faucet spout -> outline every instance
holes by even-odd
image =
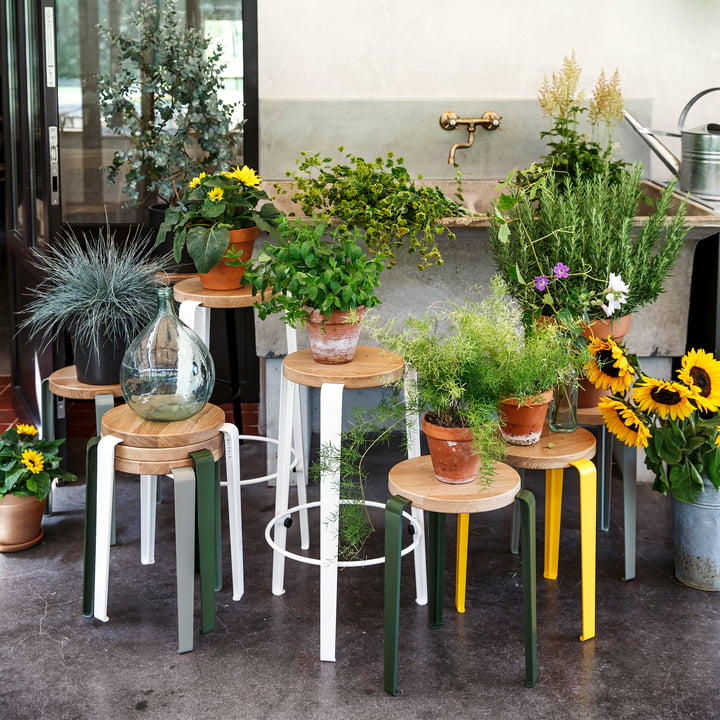
[[[461,118],[455,113],[451,111],[445,111],[440,117],[439,121],[442,128],[446,130],[455,130],[461,125],[467,126],[468,130],[468,141],[465,143],[457,143],[451,147],[448,159],[448,163],[452,165],[455,164],[455,154],[457,149],[466,149],[472,146],[474,139],[474,134],[478,125],[489,131],[499,129],[502,117],[491,111],[487,111],[479,118]]]

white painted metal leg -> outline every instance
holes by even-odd
[[[196,479],[194,467],[183,467],[171,470],[174,483],[175,517],[176,569],[178,640],[178,653],[191,652],[193,648],[194,585],[195,535],[195,497]]]
[[[281,373],[280,388],[280,402],[278,432],[278,456],[275,507],[275,516],[277,520],[275,524],[274,535],[275,542],[279,547],[284,549],[286,545],[287,529],[284,523],[285,519],[284,515],[288,508],[292,434],[292,422],[294,410],[294,385]],[[272,593],[276,595],[284,594],[284,579],[285,557],[281,552],[273,551]]]
[[[140,475],[140,484],[141,522],[141,563],[145,565],[150,564],[154,564],[155,560],[154,554],[156,533],[156,506],[158,475]]]
[[[414,552],[414,559],[416,590],[416,603],[425,606],[428,602],[425,542],[418,545]],[[406,415],[406,427],[408,451],[408,458],[419,457],[421,453],[420,440],[419,419],[417,413],[409,411]],[[417,375],[414,369],[408,367],[405,372],[404,383],[404,391],[406,399],[412,399],[416,392]],[[412,506],[411,511],[413,518],[419,527],[424,531],[424,514],[422,510]]]
[[[301,414],[300,386],[293,382],[293,424],[292,443],[294,448],[296,460],[295,473],[298,505],[305,505],[307,501],[307,477],[305,455],[304,431]],[[309,549],[310,545],[308,511],[306,508],[299,511],[300,536],[302,549]]]
[[[94,612],[95,617],[105,623],[108,619],[107,612],[109,573],[109,564],[111,533],[114,484],[114,449],[116,445],[123,441],[119,438],[109,435],[102,438],[98,445],[97,468],[97,507],[96,516]]]
[[[220,429],[223,434],[224,440],[228,501],[228,507],[233,593],[233,600],[240,600],[244,593],[244,567],[243,552],[240,471],[239,434],[237,427],[233,424],[227,423],[222,425]]]
[[[201,338],[207,347],[209,347],[210,331],[210,309],[203,306],[199,301],[189,300],[185,300],[180,303],[179,314],[179,318]]]
[[[330,463],[325,459],[321,473],[320,504],[320,656],[321,661],[335,662],[339,525],[340,495],[340,478],[339,455],[341,447],[343,384],[331,383],[324,383],[321,388],[321,409],[320,449],[321,455],[327,453]]]

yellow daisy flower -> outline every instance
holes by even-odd
[[[612,433],[625,444],[632,447],[647,447],[651,434],[650,430],[632,408],[628,406],[623,402],[609,397],[603,397],[598,404],[599,409],[608,429]]]
[[[628,360],[623,349],[611,338],[605,339],[593,338],[587,345],[592,358],[583,368],[589,381],[597,388],[608,390],[616,394],[624,394],[632,385],[634,378],[634,369]]]
[[[215,187],[208,193],[208,198],[213,202],[218,202],[223,199],[224,192],[223,188]]]
[[[189,186],[190,188],[194,188],[198,186],[201,182],[203,178],[207,177],[207,174],[205,172],[201,172],[198,176],[195,177],[190,181]]]
[[[44,458],[42,453],[31,449],[27,449],[22,452],[21,461],[33,474],[39,474],[44,468]]]
[[[16,424],[16,432],[20,435],[34,436],[38,434],[38,429],[34,425],[28,424]]]
[[[695,409],[692,402],[693,394],[686,386],[678,382],[661,380],[645,376],[633,388],[632,395],[640,410],[644,412],[654,412],[664,419],[669,415],[672,420],[677,420],[689,417]]]
[[[230,177],[238,180],[244,184],[251,187],[257,187],[261,181],[255,170],[252,169],[245,165],[241,169],[238,165],[230,172],[226,174]]]
[[[717,412],[720,407],[720,361],[716,360],[712,355],[703,350],[692,349],[682,359],[678,377],[681,382],[688,386],[693,394],[693,400],[699,409],[706,412]]]

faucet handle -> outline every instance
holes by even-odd
[[[455,112],[451,111],[445,111],[440,115],[439,123],[442,128],[446,130],[454,130],[457,126],[458,116]]]
[[[500,121],[503,117],[492,111],[487,111],[481,116],[479,125],[480,124],[487,130],[497,130],[500,126]]]

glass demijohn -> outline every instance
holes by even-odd
[[[209,399],[214,387],[215,375],[214,363],[208,349],[199,337],[178,318],[174,310],[171,287],[157,288],[158,308],[156,316],[131,343],[123,359],[120,374],[121,389],[125,400],[132,410],[145,419],[155,421],[175,421],[187,419],[200,412]]]

